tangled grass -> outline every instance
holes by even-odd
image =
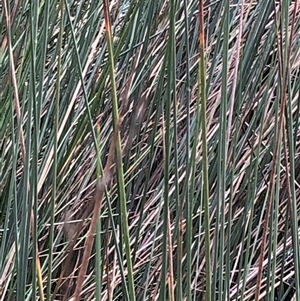
[[[0,95],[1,102],[0,121],[0,300],[80,300],[109,300],[300,300],[299,227],[300,113],[299,88],[300,42],[299,1],[252,1],[248,0],[224,1],[111,1],[107,7],[100,1],[3,1],[1,2]],[[199,23],[204,18],[205,68],[198,63],[202,60],[199,41]],[[209,207],[205,206],[205,173],[208,181]],[[207,156],[203,147],[203,132],[207,142]],[[203,88],[207,110],[203,110]],[[201,128],[205,114],[207,129]],[[205,76],[205,83],[201,82],[201,74]],[[97,224],[97,232],[90,231]]]

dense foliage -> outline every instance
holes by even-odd
[[[50,300],[83,300],[300,300],[299,226],[300,162],[299,124],[300,120],[300,46],[300,1],[253,1],[249,0],[197,1],[147,1],[143,0],[111,1],[69,0],[50,1],[0,1],[0,166],[0,301]],[[201,49],[201,37],[205,37],[205,45]],[[200,30],[204,19],[204,32]]]

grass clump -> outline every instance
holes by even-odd
[[[0,124],[0,300],[257,300],[300,300],[299,267],[299,93],[299,1],[211,1],[73,1],[39,2],[20,0],[14,3],[1,1],[0,69],[1,99]]]

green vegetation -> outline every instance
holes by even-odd
[[[300,1],[252,1],[248,0],[222,1],[102,1],[54,1],[2,0],[0,4],[0,167],[0,301],[49,300],[160,300],[254,301],[262,300],[283,301],[300,300],[299,226],[300,214],[300,145],[299,141],[300,103],[300,51]]]

